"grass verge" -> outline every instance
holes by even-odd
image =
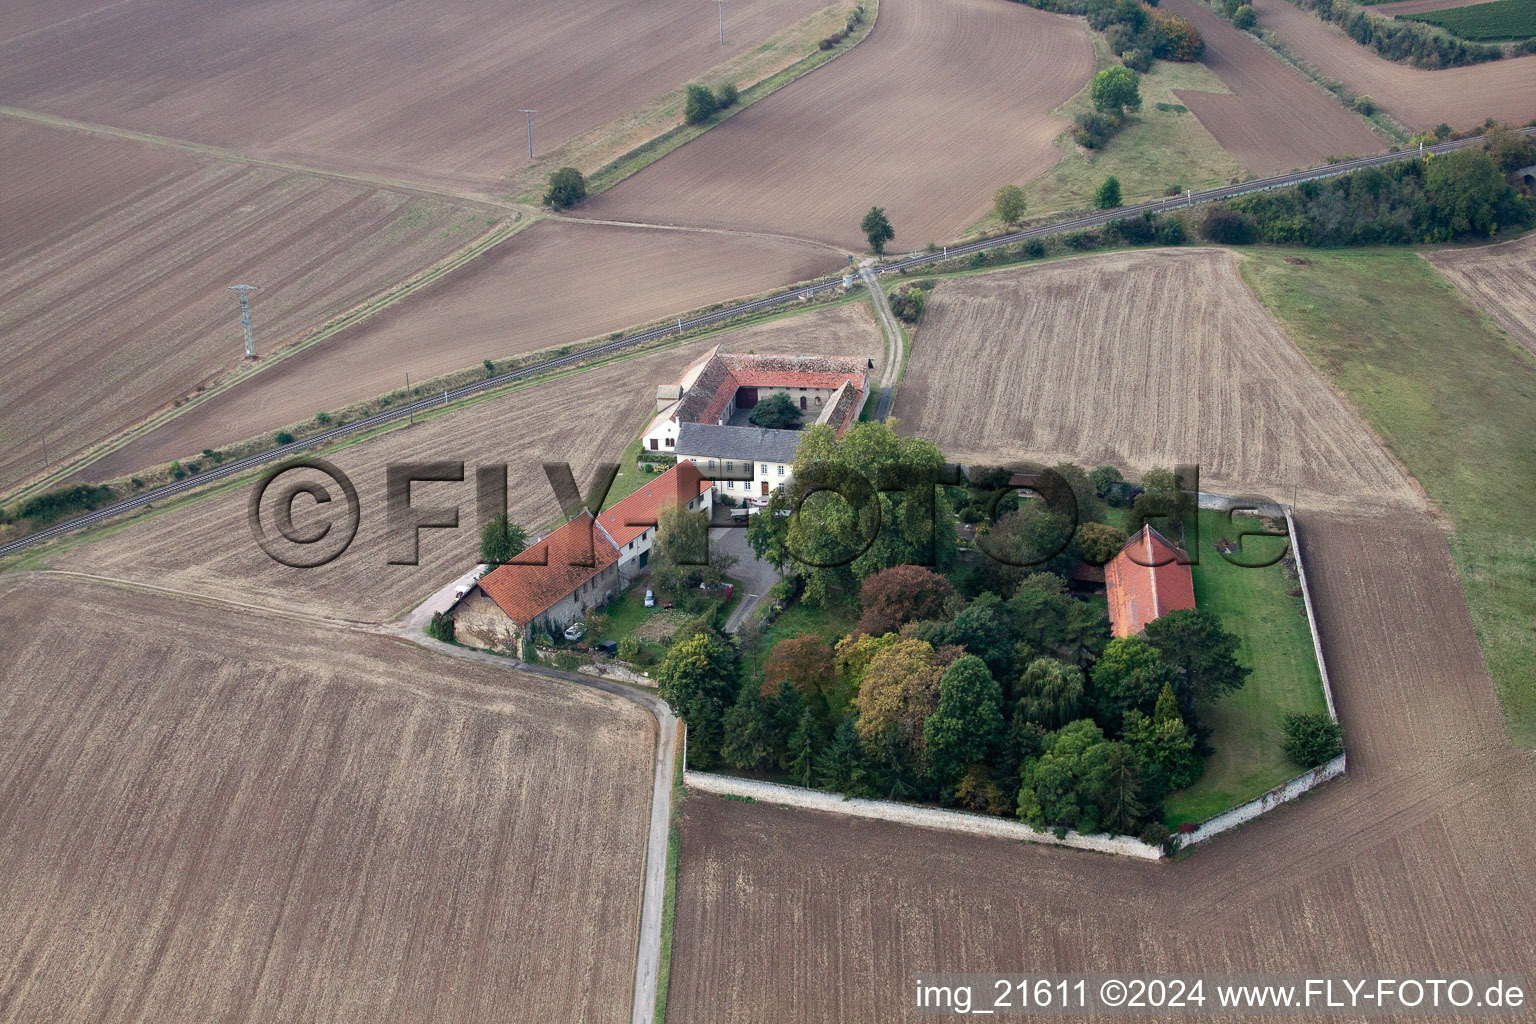
[[[1348,396],[1451,522],[1450,547],[1512,740],[1524,748],[1536,746],[1536,541],[1536,517],[1529,509],[1536,486],[1536,359],[1471,304],[1428,263],[1413,252],[1374,250],[1336,252],[1256,250],[1246,254],[1241,267],[1245,280],[1324,375]],[[1302,256],[1303,265],[1286,264],[1285,255]]]
[[[672,792],[672,802],[670,810],[665,888],[664,893],[655,1010],[655,1024],[665,1024],[670,982],[670,972],[676,905],[676,879],[681,851],[681,827],[683,816],[683,803],[688,795],[683,782],[683,751],[685,744],[680,743],[674,757]],[[687,728],[679,724],[679,732]]]
[[[1214,731],[1210,742],[1216,749],[1196,784],[1168,797],[1164,807],[1166,823],[1175,828],[1181,823],[1200,821],[1259,796],[1303,771],[1283,754],[1285,717],[1291,713],[1327,711],[1321,678],[1297,580],[1282,563],[1259,569],[1231,565],[1212,548],[1221,537],[1235,538],[1235,530],[1224,514],[1211,510],[1200,511],[1200,563],[1192,567],[1198,609],[1218,614],[1226,628],[1240,639],[1239,661],[1254,670],[1244,686],[1202,712]],[[1264,545],[1278,542],[1247,539],[1243,550],[1264,554]],[[1255,520],[1238,520],[1245,529],[1262,529]]]

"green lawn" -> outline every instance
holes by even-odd
[[[860,613],[856,602],[850,600],[835,603],[824,609],[814,608],[800,602],[790,605],[765,632],[763,641],[755,655],[745,667],[748,677],[758,674],[772,649],[779,641],[807,633],[816,633],[832,644],[852,631]]]
[[[1449,543],[1512,739],[1525,748],[1536,746],[1536,514],[1536,357],[1511,340],[1415,253],[1401,250],[1305,251],[1306,265],[1286,264],[1284,250],[1248,251],[1241,267],[1246,280],[1326,378],[1348,395],[1454,526]]]
[[[1302,598],[1286,592],[1298,584],[1280,564],[1255,570],[1232,565],[1215,552],[1214,543],[1223,536],[1236,540],[1232,524],[1220,512],[1201,510],[1199,564],[1192,567],[1198,608],[1218,614],[1226,628],[1240,638],[1239,661],[1254,670],[1242,689],[1221,699],[1203,714],[1214,730],[1211,741],[1215,750],[1201,778],[1192,787],[1170,796],[1165,803],[1165,820],[1172,828],[1183,822],[1199,822],[1223,810],[1247,802],[1302,772],[1282,754],[1284,718],[1291,713],[1327,710]],[[1264,553],[1275,541],[1246,539],[1243,551]],[[1250,528],[1259,529],[1257,521],[1240,519]]]

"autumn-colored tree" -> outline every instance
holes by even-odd
[[[949,603],[955,596],[955,590],[947,578],[926,568],[914,565],[899,565],[873,574],[863,582],[860,592],[860,601],[863,611],[857,627],[861,631],[875,636],[897,631],[908,622],[946,617]]]
[[[924,750],[923,727],[926,720],[937,709],[939,693],[938,682],[943,670],[933,647],[925,641],[909,638],[898,638],[882,648],[871,658],[854,702],[858,710],[856,726],[861,739],[868,743],[882,742],[888,725],[895,725],[898,742],[920,760]]]
[[[876,654],[895,643],[897,638],[892,634],[878,636],[862,633],[856,633],[839,641],[835,649],[835,662],[850,690],[855,693],[860,689],[870,663]]]
[[[831,646],[817,634],[803,634],[782,640],[774,646],[764,666],[761,692],[765,695],[776,695],[786,683],[797,690],[817,713],[823,712],[830,697],[837,686],[838,679]]]

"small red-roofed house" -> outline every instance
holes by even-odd
[[[532,625],[542,623],[553,629],[562,629],[611,597],[620,589],[619,550],[588,511],[584,511],[482,578],[454,608],[456,636],[463,643],[483,648],[519,650]]]
[[[1104,567],[1106,591],[1113,634],[1117,638],[1139,634],[1151,622],[1171,611],[1179,609],[1192,610],[1196,608],[1192,575],[1186,554],[1147,524],[1123,546],[1119,553]]]
[[[627,583],[641,569],[647,565],[662,510],[670,505],[681,505],[689,510],[708,512],[712,505],[712,487],[691,461],[680,460],[677,464],[616,503],[598,517],[598,524],[618,550],[621,583]]]

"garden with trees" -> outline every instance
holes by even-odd
[[[739,773],[857,796],[913,801],[1020,819],[1036,827],[1135,835],[1155,843],[1168,839],[1164,800],[1196,783],[1213,753],[1212,711],[1246,687],[1253,668],[1238,656],[1243,642],[1218,614],[1204,609],[1166,613],[1139,635],[1112,639],[1103,598],[1074,593],[1074,570],[1109,560],[1144,520],[1179,540],[1195,511],[1172,471],[1149,472],[1140,487],[1128,487],[1112,467],[1059,466],[1032,478],[1022,494],[1008,469],[973,469],[968,480],[952,475],[935,445],[865,421],[838,439],[830,427],[808,426],[792,481],[747,526],[752,549],[788,573],[768,611],[769,623],[731,638],[702,620],[675,639],[656,671],[662,694],[688,724],[691,768]],[[1289,748],[1308,757],[1327,748],[1309,732]]]

